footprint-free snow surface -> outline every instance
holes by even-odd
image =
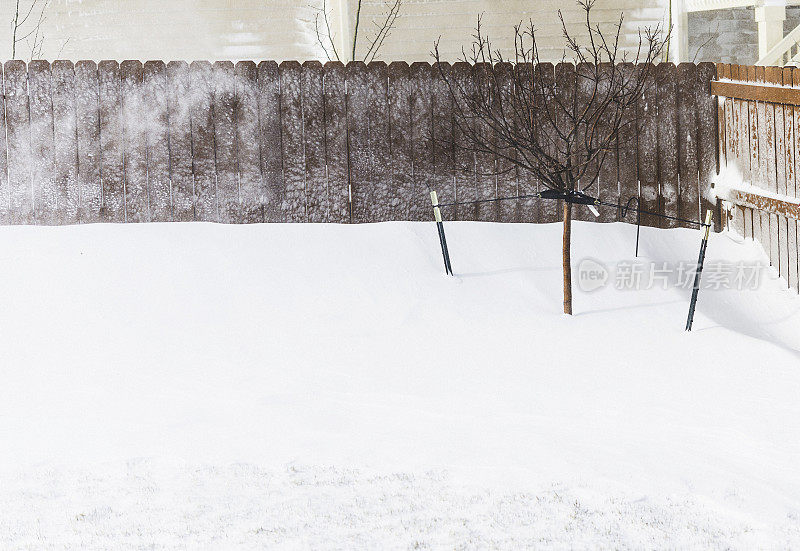
[[[456,277],[445,277],[434,224],[390,223],[373,225],[104,225],[56,228],[2,227],[0,235],[0,549],[413,548],[800,548],[800,300],[767,268],[754,276],[754,264],[767,261],[755,245],[723,234],[712,236],[693,333],[683,332],[690,294],[683,271],[697,260],[700,231],[642,229],[640,259],[634,259],[635,226],[575,223],[575,316],[561,315],[560,226],[451,223],[446,226]]]

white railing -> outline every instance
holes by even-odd
[[[800,25],[787,34],[784,38],[773,47],[760,59],[756,63],[756,65],[771,66],[782,66],[797,63],[800,56]]]

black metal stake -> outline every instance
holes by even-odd
[[[453,275],[446,239],[440,208],[436,191],[430,191],[431,198],[440,241],[446,273],[448,275]]]
[[[687,331],[691,331],[700,285],[701,276],[703,268],[706,250],[710,233],[712,217],[712,211],[708,209],[705,224],[705,231],[701,246],[698,262],[697,270],[695,275],[693,289],[688,317],[685,330]]]

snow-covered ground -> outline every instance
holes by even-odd
[[[574,317],[561,315],[560,227],[458,223],[446,225],[456,278],[445,277],[433,224],[391,223],[365,226],[156,224],[48,228],[2,227],[0,238],[0,549],[356,548],[381,549],[540,548],[800,548],[800,299],[765,271],[756,288],[703,289],[693,332],[683,332],[689,293],[681,270],[697,259],[699,231],[642,229],[641,264],[633,265],[635,226],[576,223],[574,234],[575,279],[586,290],[605,278],[606,285],[587,293],[576,288]],[[716,234],[709,245],[707,283],[718,286],[716,271],[740,274],[765,259],[752,243]]]

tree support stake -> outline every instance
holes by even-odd
[[[435,190],[430,192],[431,200],[433,208],[435,221],[436,221],[443,257],[446,273],[448,275],[453,275],[446,239],[440,208],[438,201],[437,193]]]
[[[708,209],[704,226],[705,230],[700,250],[696,274],[695,275],[693,289],[688,317],[685,330],[691,331],[700,286],[701,276],[704,264],[705,257],[711,226],[713,212]]]

